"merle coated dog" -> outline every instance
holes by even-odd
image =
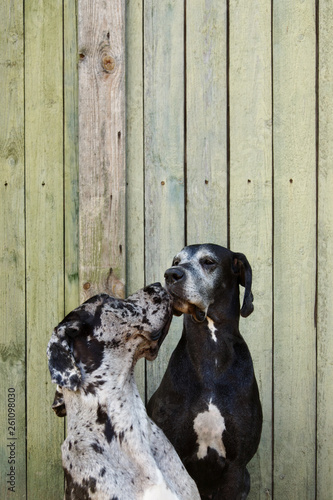
[[[138,392],[133,373],[136,360],[142,357],[152,360],[157,356],[159,347],[168,331],[172,316],[170,295],[158,283],[149,286],[123,301],[104,294],[95,296],[73,311],[55,328],[48,346],[49,369],[53,381],[62,387],[56,394],[55,411],[62,416],[67,412],[67,437],[62,446],[62,458],[66,481],[65,499],[80,500],[96,499],[101,500],[191,500],[200,498],[195,483],[190,477],[172,446],[163,433],[148,417]]]
[[[250,477],[246,466],[255,453],[260,440],[262,424],[262,410],[250,352],[239,331],[240,314],[245,318],[253,312],[253,298],[251,290],[252,278],[251,267],[244,255],[213,244],[187,246],[174,258],[172,267],[165,272],[166,287],[173,298],[173,306],[179,314],[184,313],[184,323],[182,336],[172,355],[161,384],[148,403],[148,413],[171,441],[191,476],[195,479],[202,499],[227,500],[245,499],[250,489]],[[244,301],[240,309],[239,284],[245,287]]]

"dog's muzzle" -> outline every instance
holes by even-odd
[[[191,314],[195,322],[203,322],[206,318],[206,312],[201,309],[196,305],[191,303],[184,297],[177,293],[174,288],[178,285],[182,286],[182,281],[184,281],[185,275],[185,271],[180,267],[171,267],[166,271],[164,275],[165,279],[166,287],[168,291],[173,298],[173,313],[178,316],[185,312],[183,309],[186,308],[186,313]]]

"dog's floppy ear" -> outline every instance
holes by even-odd
[[[74,391],[78,389],[81,381],[81,373],[76,363],[69,344],[69,340],[74,336],[79,334],[80,323],[77,321],[70,321],[70,315],[68,315],[53,331],[47,350],[48,361],[52,382],[57,383],[59,386],[67,388]]]
[[[247,259],[244,254],[240,253],[233,253],[232,258],[233,259],[232,266],[233,273],[239,276],[239,282],[245,289],[243,304],[240,313],[242,317],[248,317],[252,313],[254,309],[253,302],[254,298],[251,290],[252,282],[252,270],[250,265]]]

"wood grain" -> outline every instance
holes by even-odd
[[[25,131],[26,157],[26,282],[27,306],[27,496],[35,499],[60,498],[63,492],[63,478],[60,447],[64,437],[64,421],[57,418],[51,409],[55,388],[51,381],[47,365],[46,348],[53,328],[64,316],[64,256],[63,231],[63,63],[62,5],[58,2],[28,0],[25,4]]]
[[[315,499],[316,396],[316,333],[314,316],[316,289],[316,109],[315,102],[316,80],[315,1],[293,2],[282,1],[274,3],[273,18],[273,30],[274,48],[273,54],[274,118],[273,124],[274,136],[274,394],[274,498],[299,499]]]
[[[319,163],[318,194],[318,308],[317,315],[318,337],[318,389],[317,406],[318,410],[317,423],[317,498],[321,500],[329,500],[332,495],[333,487],[333,455],[331,443],[331,437],[333,433],[333,366],[332,362],[333,344],[333,337],[332,288],[330,284],[330,280],[333,258],[333,200],[332,196],[333,178],[332,164],[333,158],[333,89],[332,85],[333,77],[333,6],[331,1],[324,0],[319,3],[319,127]]]
[[[164,281],[164,272],[171,264],[172,258],[184,245],[184,52],[184,4],[175,0],[161,3],[156,0],[144,1],[144,113],[145,181],[145,249],[146,283]],[[180,335],[181,329],[178,321],[174,321],[156,362],[147,364],[147,397],[149,398],[158,385],[167,365],[169,357]]]
[[[240,320],[240,329],[251,351],[262,403],[264,418],[262,435],[259,449],[249,467],[251,478],[251,490],[249,498],[256,499],[268,499],[272,493],[272,320],[272,102],[271,79],[271,2],[266,0],[257,0],[255,4],[240,0],[230,4],[229,16],[230,48],[229,78],[230,98],[230,246],[232,250],[245,253],[252,267],[253,275],[254,313],[248,318]]]
[[[125,0],[109,2],[91,0],[87,2],[80,0],[78,4],[79,89],[79,175],[80,197],[79,211],[80,247],[80,279],[81,301],[99,292],[104,292],[124,298],[126,244],[125,237],[125,194],[126,189],[125,170],[125,58]]]
[[[1,79],[0,110],[0,260],[1,295],[0,302],[0,416],[1,427],[0,444],[0,499],[17,498],[25,498],[26,467],[25,412],[25,257],[24,182],[24,48],[23,21],[23,4],[3,1],[0,5],[0,57]],[[15,389],[15,401],[11,398],[11,406],[8,406],[8,389],[12,395]],[[14,466],[15,480],[11,483],[6,483],[13,478],[7,476],[11,471]],[[8,425],[8,418],[13,416],[13,411],[15,418],[14,425]],[[14,437],[14,449],[7,446],[12,442]],[[14,494],[9,488],[15,487]]]
[[[145,217],[144,198],[145,193],[144,186],[144,159],[143,136],[143,40],[142,29],[143,1],[135,2],[127,0],[126,7],[126,125],[126,177],[127,181],[126,194],[127,211],[126,222],[126,295],[133,293],[145,285],[145,255],[144,236],[145,226],[144,221]],[[142,398],[145,399],[145,362],[142,358],[138,363],[135,370],[136,381]]]
[[[80,302],[79,289],[79,168],[78,145],[78,75],[77,20],[77,3],[69,0],[65,0],[63,9],[64,57],[64,140],[64,211],[65,277],[65,310],[66,314],[78,306]]]
[[[187,244],[211,242],[227,246],[228,221],[227,208],[227,45],[226,0],[211,2],[196,0],[188,3],[186,13],[186,156],[187,178],[186,188],[187,230]]]

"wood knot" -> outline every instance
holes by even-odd
[[[116,63],[114,58],[110,55],[104,55],[102,59],[102,64],[103,70],[107,72],[108,73],[110,73],[114,71]]]

